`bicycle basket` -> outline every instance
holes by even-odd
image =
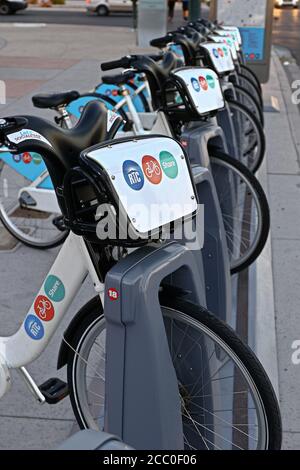
[[[210,43],[209,42],[201,44],[201,51],[203,51],[208,60],[209,64],[214,70],[217,73],[221,75],[227,74],[233,72],[235,69],[235,67],[230,50],[230,49],[226,44],[218,45],[215,43]]]
[[[148,137],[143,136],[133,139],[119,139],[87,149],[80,155],[80,168],[70,171],[64,185],[64,197],[68,215],[68,226],[76,233],[93,242],[110,245],[129,246],[138,246],[163,237],[184,221],[193,217],[197,210],[197,199],[187,159],[181,146],[174,140],[168,137],[154,136]]]
[[[202,116],[213,115],[219,110],[224,108],[225,104],[224,98],[219,79],[216,73],[212,69],[199,67],[185,67],[171,72],[172,79],[174,79],[181,96],[184,100],[186,105],[190,108],[193,113]]]

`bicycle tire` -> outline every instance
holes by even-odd
[[[262,87],[260,82],[257,76],[248,66],[244,64],[240,64],[240,70],[241,74],[246,76],[254,81],[261,94],[262,94]]]
[[[169,328],[165,318],[170,318],[187,325],[196,325],[201,334],[216,339],[216,350],[216,355],[228,350],[235,361],[235,367],[249,377],[249,383],[255,391],[261,408],[263,412],[265,431],[264,450],[279,450],[281,446],[282,433],[280,412],[277,400],[271,383],[261,364],[249,347],[245,345],[232,329],[205,309],[176,297],[166,296],[162,292],[160,300],[165,321],[166,332]],[[82,407],[83,397],[79,397],[80,384],[75,380],[86,372],[78,364],[87,363],[82,360],[89,361],[82,355],[85,354],[84,347],[91,335],[96,337],[100,330],[105,335],[105,326],[102,307],[99,297],[96,297],[80,310],[82,315],[84,312],[84,320],[72,338],[67,365],[67,371],[71,402],[76,419],[81,429],[91,428],[99,429],[98,423],[93,427],[92,422],[88,422],[88,415],[84,416],[84,412],[88,413]],[[183,375],[174,363],[179,383]],[[234,391],[233,396],[242,392]],[[207,356],[201,354],[201,357],[209,358]],[[237,430],[237,427],[233,425],[233,429]]]
[[[238,84],[248,90],[260,105],[261,109],[263,109],[263,99],[260,91],[257,87],[256,83],[252,81],[253,80],[244,75],[238,73]]]
[[[239,85],[235,85],[234,87],[237,95],[237,101],[245,106],[252,112],[253,112],[258,119],[262,126],[263,128],[264,126],[264,115],[259,103],[258,102],[251,94],[248,90],[243,87]],[[248,102],[249,106],[242,100],[246,98],[246,102]],[[240,95],[242,99],[240,99],[238,95]]]
[[[240,162],[215,148],[211,148],[209,152],[212,167],[212,171],[215,181],[223,218],[228,245],[229,254],[230,258],[231,274],[235,274],[240,272],[249,267],[259,256],[264,248],[268,238],[270,230],[270,212],[267,199],[263,189],[256,177]],[[225,197],[227,193],[223,193],[224,190],[228,192],[228,188],[223,189],[222,185],[219,186],[216,180],[217,175],[217,171],[214,165],[229,168],[236,176],[238,181],[243,181],[248,185],[247,188],[251,188],[254,200],[257,205],[257,209],[260,219],[258,224],[259,229],[254,240],[245,253],[241,253],[239,259],[232,261],[231,242],[233,245],[232,252],[239,242],[231,241],[230,236],[233,238],[234,234],[231,223],[234,224],[234,218],[231,213],[227,213]],[[245,221],[246,226],[244,235],[249,236],[247,230],[251,228],[251,224],[245,216]],[[244,219],[236,219],[243,225]],[[245,238],[245,246],[249,242],[248,238]],[[243,249],[243,240],[239,248]],[[247,189],[247,193],[252,194]]]
[[[258,149],[254,157],[253,153],[256,147],[256,146],[247,150],[248,154],[244,155],[249,159],[252,153],[252,161],[246,165],[252,173],[256,173],[260,167],[264,159],[266,151],[266,139],[263,127],[256,116],[243,104],[231,98],[226,98],[226,102],[228,103],[229,107],[233,112],[236,111],[241,113],[251,123],[253,132],[255,133],[257,140],[253,143],[258,145]],[[238,128],[236,128],[236,132],[238,132]],[[240,156],[243,158],[244,154]]]

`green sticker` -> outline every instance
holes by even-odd
[[[228,51],[226,47],[224,47],[223,50],[225,54],[226,58],[228,55]]]
[[[42,160],[42,158],[40,154],[36,153],[31,153],[31,154],[34,164],[39,165],[41,164]]]
[[[210,75],[208,75],[207,74],[206,79],[210,88],[214,89],[215,87],[215,82],[214,78]]]
[[[46,295],[52,300],[56,302],[59,302],[63,300],[65,296],[65,289],[64,285],[60,279],[54,275],[49,275],[47,279],[46,280],[44,288]]]
[[[161,153],[160,151],[160,160],[161,166],[163,170],[167,177],[174,179],[178,176],[178,166],[176,160],[172,154],[170,152],[166,151],[162,151]]]

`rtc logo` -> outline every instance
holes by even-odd
[[[23,152],[22,159],[25,164],[30,164],[32,160],[32,157],[30,153],[26,152],[24,154]]]
[[[208,89],[208,84],[205,77],[201,76],[199,76],[199,80],[201,87],[204,91],[207,91]]]
[[[118,300],[119,296],[119,295],[118,291],[114,288],[109,288],[108,291],[108,296],[111,301],[115,301]]]
[[[217,49],[214,48],[213,51],[214,56],[218,59],[219,58],[219,54]]]
[[[162,179],[162,171],[159,163],[154,157],[147,155],[143,157],[142,161],[142,165],[144,173],[149,182],[156,185],[160,184],[160,183]]]
[[[26,319],[24,324],[25,330],[27,334],[31,339],[35,340],[39,340],[43,338],[44,334],[44,328],[42,322],[36,316],[32,315],[28,315]]]
[[[130,160],[126,160],[123,164],[123,173],[125,180],[127,183],[132,189],[137,191],[142,189],[144,185],[144,176],[141,167],[135,162]]]
[[[225,57],[224,56],[224,53],[222,48],[218,48],[218,52],[221,58]]]
[[[44,322],[51,321],[54,317],[55,311],[52,303],[46,296],[40,295],[36,298],[34,305],[34,309],[35,313],[41,320],[46,321]]]
[[[13,159],[15,163],[20,163],[22,159],[22,156],[19,154],[13,154]]]
[[[200,87],[198,82],[196,78],[191,78],[191,82],[193,87],[196,92],[200,92]]]

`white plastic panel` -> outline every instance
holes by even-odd
[[[215,44],[217,43],[204,43],[200,45],[207,50],[214,65],[214,66],[218,73],[223,73],[235,71],[235,67],[230,49],[226,44],[220,45]]]
[[[226,26],[222,25],[222,29],[226,31],[229,31],[234,32],[234,33],[236,36],[238,42],[241,47],[242,45],[242,37],[239,28],[234,26]]]
[[[223,29],[219,29],[215,31],[220,36],[229,38],[233,41],[237,51],[241,50],[240,49],[240,46],[239,41],[237,35],[235,31],[227,31]]]
[[[189,96],[199,114],[202,115],[224,108],[224,100],[219,79],[216,73],[212,69],[199,67],[189,67],[172,72],[172,75],[179,77],[186,87]]]
[[[191,216],[197,209],[197,201],[187,164],[181,146],[174,140],[167,137],[148,138],[115,144],[109,147],[101,148],[92,151],[86,156],[99,164],[106,171],[117,194],[123,208],[126,212],[135,230],[142,234],[152,231],[181,218]]]
[[[211,40],[217,43],[227,44],[230,48],[232,55],[234,61],[236,61],[238,59],[237,50],[235,46],[234,41],[230,38],[225,36],[211,35],[209,36]]]

